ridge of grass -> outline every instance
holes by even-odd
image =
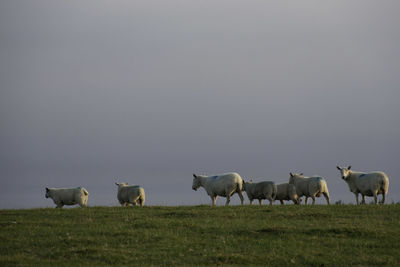
[[[280,206],[191,206],[169,207],[152,206],[138,207],[94,207],[66,209],[0,210],[0,265],[120,265],[266,265],[271,266],[294,265],[363,266],[382,265],[395,266],[400,264],[400,204],[379,206],[371,205],[356,206],[352,205]]]

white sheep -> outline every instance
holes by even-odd
[[[47,188],[46,186],[46,192],[45,197],[47,198],[51,198],[54,202],[56,204],[56,208],[61,208],[65,205],[73,205],[78,204],[82,207],[86,207],[89,193],[88,192],[85,188],[81,187],[73,188]]]
[[[135,206],[138,205],[143,206],[145,202],[145,192],[143,188],[141,186],[137,185],[133,185],[129,186],[128,183],[115,183],[118,187],[118,192],[117,197],[122,207],[123,206],[127,206],[131,204]]]
[[[292,184],[287,183],[277,184],[277,193],[275,199],[275,200],[279,200],[282,205],[284,204],[284,200],[291,200],[295,203],[293,204],[300,204],[301,200],[301,198],[299,198],[296,191],[296,187]]]
[[[289,184],[295,184],[297,194],[299,198],[305,195],[305,203],[307,206],[308,198],[311,197],[313,201],[312,204],[315,204],[315,197],[320,197],[322,193],[326,199],[328,206],[330,203],[330,199],[327,184],[324,178],[318,176],[310,177],[305,177],[302,173],[296,174],[290,173]]]
[[[337,168],[340,172],[343,180],[348,184],[350,191],[355,194],[357,204],[359,204],[358,194],[360,193],[362,196],[362,204],[365,204],[365,196],[373,196],[375,204],[378,202],[377,197],[378,194],[382,194],[382,200],[380,203],[385,204],[385,196],[388,192],[389,182],[388,176],[383,172],[373,172],[369,173],[357,172],[350,170],[351,166],[344,168],[337,166]]]
[[[239,174],[235,173],[227,173],[219,175],[211,176],[199,175],[193,174],[193,180],[192,189],[196,191],[199,187],[203,187],[211,198],[212,202],[212,205],[216,205],[216,200],[218,196],[226,197],[226,205],[229,205],[230,201],[230,197],[235,193],[236,193],[240,196],[242,206],[244,199],[242,193],[243,181]]]
[[[277,192],[277,187],[274,182],[268,181],[264,181],[262,182],[255,183],[249,182],[244,182],[243,185],[243,189],[246,193],[249,199],[251,206],[254,199],[258,199],[260,206],[262,203],[262,199],[268,199],[270,203],[270,205],[272,205],[275,199]]]

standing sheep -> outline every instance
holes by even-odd
[[[277,187],[274,182],[268,181],[264,181],[262,182],[255,183],[249,182],[243,182],[243,190],[247,192],[246,193],[249,199],[251,206],[254,199],[258,199],[260,206],[262,203],[262,199],[268,199],[270,203],[270,205],[272,205],[275,199],[277,192]]]
[[[350,170],[351,166],[344,168],[337,166],[337,168],[340,172],[343,180],[348,184],[350,191],[355,194],[357,206],[359,203],[358,194],[360,193],[362,196],[362,204],[365,204],[365,196],[373,196],[375,204],[378,202],[377,197],[378,194],[382,194],[382,199],[381,204],[385,204],[385,196],[388,192],[389,182],[388,176],[383,172],[373,172],[369,173],[357,172]]]
[[[140,186],[136,185],[133,185],[129,186],[128,183],[115,183],[118,187],[118,192],[117,197],[122,207],[123,206],[127,206],[130,204],[134,205],[134,206],[138,205],[143,206],[145,202],[145,193],[144,189]]]
[[[47,188],[46,186],[46,192],[45,197],[47,198],[51,198],[57,206],[55,207],[57,208],[61,208],[65,205],[74,205],[78,204],[82,207],[86,207],[89,193],[88,192],[85,188],[81,187],[73,188]]]
[[[230,201],[230,197],[235,193],[239,194],[242,206],[244,201],[243,197],[242,192],[243,181],[241,177],[238,173],[227,173],[219,175],[212,176],[208,176],[200,175],[193,174],[193,178],[192,189],[196,191],[198,188],[203,187],[211,198],[213,207],[216,205],[216,200],[218,196],[226,197],[226,204],[224,205],[229,205]]]
[[[313,200],[312,204],[315,204],[315,197],[319,197],[323,194],[329,206],[330,202],[329,193],[328,189],[327,184],[324,178],[316,176],[312,177],[306,177],[302,174],[296,174],[290,173],[289,184],[295,184],[297,194],[299,198],[305,195],[305,205],[307,205],[308,199],[310,196]]]

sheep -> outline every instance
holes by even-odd
[[[293,204],[300,204],[301,200],[301,198],[299,198],[296,191],[296,187],[292,184],[287,183],[277,184],[277,193],[275,199],[275,200],[279,200],[282,206],[284,204],[283,200],[291,200],[295,203]]]
[[[326,200],[328,205],[330,205],[330,199],[327,184],[324,178],[318,176],[310,177],[305,177],[302,173],[296,174],[290,173],[289,184],[295,184],[297,194],[299,198],[305,195],[305,205],[307,205],[308,199],[310,196],[313,200],[312,204],[315,204],[315,197],[320,197],[322,193]]]
[[[243,206],[244,199],[242,194],[243,182],[241,176],[237,173],[232,173],[227,173],[219,175],[211,176],[199,175],[193,174],[193,178],[192,189],[196,191],[198,188],[203,187],[211,198],[213,207],[216,205],[216,200],[218,196],[226,197],[226,204],[224,205],[229,205],[230,201],[230,197],[236,192],[239,196]]]
[[[88,198],[89,194],[88,192],[85,188],[81,187],[71,188],[49,188],[45,187],[46,191],[45,197],[47,198],[51,198],[54,202],[56,204],[56,208],[61,208],[65,205],[72,205],[79,204],[80,207],[86,207]]]
[[[277,192],[277,187],[274,182],[268,181],[265,181],[256,183],[248,182],[243,182],[243,189],[246,193],[249,199],[251,206],[254,199],[258,199],[260,206],[262,203],[262,199],[268,199],[270,203],[270,205],[272,205],[275,199]]]
[[[116,183],[118,182],[114,183],[118,186],[118,192],[117,197],[121,206],[128,206],[131,204],[135,206],[138,205],[143,206],[145,202],[145,192],[143,188],[141,186],[137,185],[133,185],[129,186],[128,183]]]
[[[359,203],[358,194],[360,193],[362,196],[362,204],[365,204],[365,196],[373,196],[375,204],[379,203],[378,202],[377,195],[382,193],[382,199],[381,204],[385,204],[385,196],[388,192],[389,182],[388,176],[383,172],[373,172],[369,173],[357,172],[350,170],[351,166],[340,168],[342,167],[336,166],[339,171],[340,171],[342,179],[348,184],[350,191],[355,194],[357,206]]]

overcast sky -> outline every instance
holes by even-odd
[[[354,170],[365,171],[385,170],[390,180],[388,202],[399,202],[400,143],[400,1],[124,1],[22,1],[6,0],[0,2],[0,208],[21,208],[54,207],[52,201],[44,197],[44,187],[85,187],[90,193],[88,205],[118,206],[116,181],[143,185],[148,205],[188,205],[209,204],[210,200],[203,189],[196,192],[191,189],[192,173],[216,174],[234,171],[246,179],[288,182],[290,172],[302,172],[306,175],[320,175],[326,178],[332,201],[355,202],[354,196],[339,175],[336,166],[352,165]],[[235,195],[231,203],[240,203]],[[218,204],[223,205],[226,199],[219,199]],[[322,197],[317,203],[326,203]]]

